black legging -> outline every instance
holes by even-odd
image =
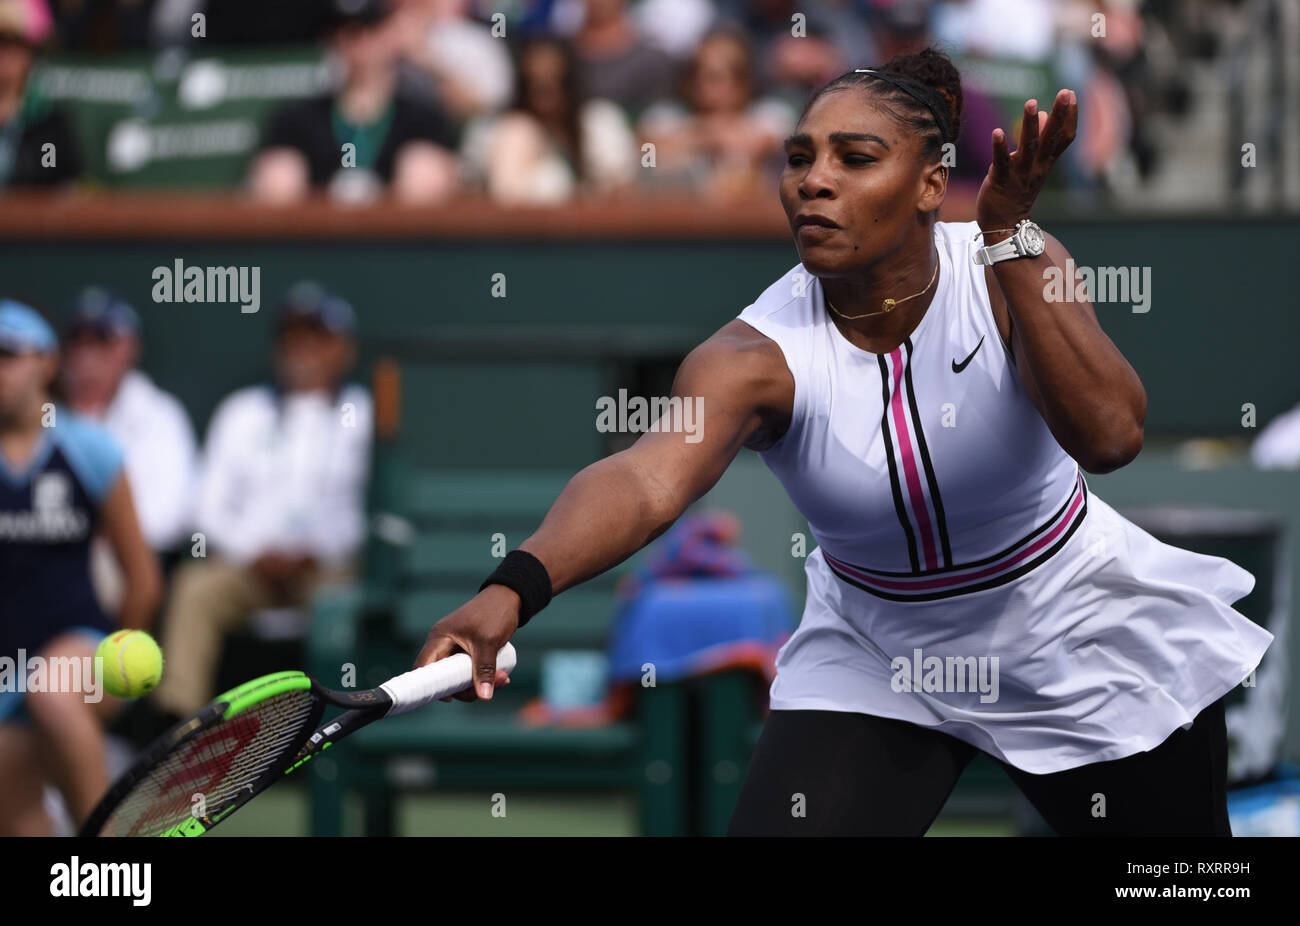
[[[855,713],[809,710],[782,710],[769,713],[730,823],[728,835],[924,835],[978,749],[949,735],[902,721]],[[1188,730],[1177,729],[1157,748],[1120,759],[1095,763],[1041,776],[999,763],[1057,834],[1112,836],[1153,835],[1231,836],[1226,801],[1227,747],[1223,700],[1206,707]]]

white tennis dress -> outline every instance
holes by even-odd
[[[996,328],[982,268],[970,260],[974,223],[935,225],[941,270],[933,302],[909,339],[887,355],[854,347],[831,322],[819,281],[797,264],[738,316],[779,346],[796,383],[791,427],[762,457],[808,522],[818,546],[806,561],[807,602],[799,627],[778,655],[771,708],[847,711],[896,718],[944,731],[1030,773],[1048,773],[1150,750],[1251,674],[1274,637],[1229,606],[1252,590],[1255,577],[1232,562],[1167,545],[1131,523],[1091,492],[1076,462],[1060,447],[1022,387],[1015,364]]]

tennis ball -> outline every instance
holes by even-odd
[[[161,681],[163,670],[163,655],[158,645],[149,634],[138,630],[121,630],[111,634],[102,641],[96,652],[96,658],[102,659],[103,684],[109,694],[121,698],[138,698],[152,691]]]

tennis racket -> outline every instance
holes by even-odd
[[[299,671],[287,671],[264,676],[232,689],[155,740],[109,790],[81,827],[80,836],[202,836],[261,792],[348,735],[381,718],[404,713],[471,687],[474,671],[468,654],[460,653],[397,676],[374,689],[362,691],[329,690]],[[517,663],[514,647],[508,643],[497,655],[497,668],[509,673]],[[326,706],[344,707],[346,712],[319,727]]]

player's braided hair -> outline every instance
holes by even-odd
[[[959,133],[963,102],[960,74],[947,55],[930,46],[917,53],[897,55],[875,70],[891,76],[893,80],[883,79],[876,74],[859,71],[846,72],[828,83],[811,98],[804,110],[805,114],[815,101],[827,92],[851,88],[860,89],[869,94],[905,127],[924,139],[923,155],[927,160],[937,154],[944,143],[955,142]]]

